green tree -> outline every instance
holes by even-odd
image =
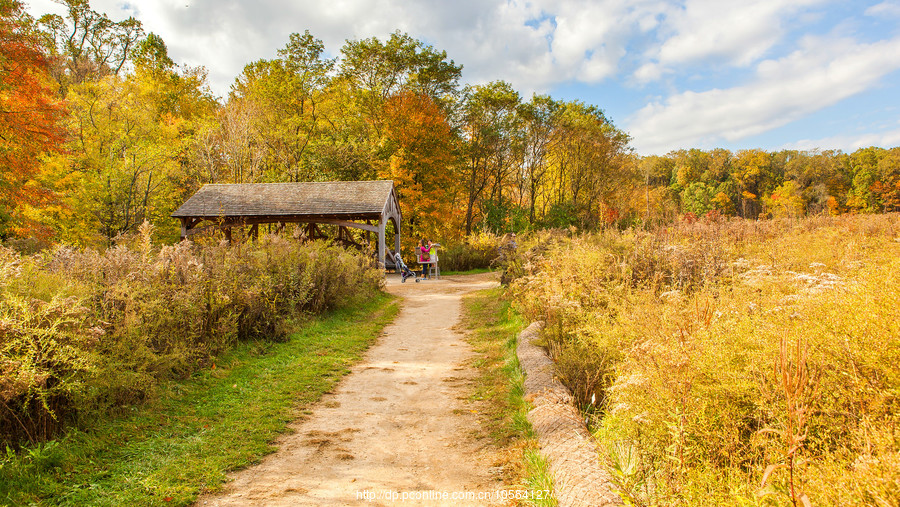
[[[878,179],[878,164],[885,152],[882,148],[870,147],[857,150],[849,157],[852,170],[852,186],[848,194],[847,205],[853,210],[865,212],[881,212],[882,204],[879,199],[879,195],[875,191],[875,186]]]
[[[340,75],[350,83],[353,88],[371,97],[373,104],[379,104],[401,91],[406,90],[427,95],[436,99],[444,99],[456,93],[462,67],[455,64],[452,60],[448,61],[446,51],[438,51],[431,46],[398,31],[391,34],[388,40],[383,42],[374,37],[362,40],[348,41],[341,50],[343,56]]]
[[[397,30],[384,42],[374,37],[361,40],[349,40],[341,49],[342,56],[339,76],[348,86],[352,99],[363,112],[375,131],[371,138],[379,139],[384,101],[402,91],[410,91],[423,94],[443,102],[448,101],[457,93],[462,67],[447,59],[447,51],[440,51]]]
[[[716,188],[712,187],[701,181],[697,181],[688,185],[682,193],[681,199],[683,212],[688,213],[692,213],[698,216],[704,215],[717,207],[713,201],[717,194]]]

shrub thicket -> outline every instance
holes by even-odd
[[[279,340],[286,336],[290,320],[307,313],[319,313],[374,294],[384,281],[371,259],[320,242],[303,245],[270,235],[254,243],[199,245],[189,242],[159,248],[151,247],[147,228],[133,246],[116,246],[102,253],[61,246],[45,254],[23,257],[0,247],[0,438],[7,443],[45,440],[76,417],[143,400],[161,378],[188,375],[238,340],[256,339]]]
[[[544,337],[562,376],[591,416],[623,495],[635,505],[799,504],[810,498],[813,504],[894,505],[900,500],[900,378],[897,367],[900,357],[900,215],[884,215],[759,222],[733,221],[683,224],[652,233],[634,231],[610,232],[551,242],[542,255],[523,260],[523,276],[513,285],[521,309],[530,319],[546,321]]]

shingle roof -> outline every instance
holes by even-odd
[[[281,183],[231,184],[206,184],[171,215],[176,218],[199,217],[211,218],[222,217],[279,216],[331,216],[350,217],[379,216],[391,194],[393,182],[389,180],[371,181],[349,181]]]

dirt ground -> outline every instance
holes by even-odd
[[[438,499],[450,495],[486,493],[504,488],[491,467],[493,451],[488,440],[480,436],[478,417],[466,401],[476,371],[465,365],[473,353],[456,327],[461,315],[461,295],[497,285],[495,274],[446,277],[402,284],[397,276],[388,275],[387,290],[403,298],[400,314],[348,375],[312,409],[311,415],[293,424],[293,432],[279,440],[277,452],[266,457],[260,464],[235,473],[220,496],[200,498],[198,506],[260,505],[483,505],[495,503],[482,498],[470,501]]]

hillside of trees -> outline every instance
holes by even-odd
[[[386,39],[348,40],[331,59],[321,41],[308,32],[293,34],[273,58],[248,63],[224,99],[212,95],[203,69],[177,65],[168,55],[165,42],[134,19],[115,21],[92,9],[87,0],[65,0],[67,15],[31,18],[18,0],[3,0],[0,25],[0,240],[39,247],[54,242],[104,247],[148,220],[167,242],[177,240],[177,226],[168,215],[204,183],[393,179],[400,192],[407,237],[424,235],[452,243],[475,231],[503,232],[574,225],[587,228],[639,225],[710,214],[751,218],[830,213],[891,211],[900,208],[900,149],[865,148],[849,154],[839,151],[681,150],[662,156],[639,156],[629,146],[629,135],[614,124],[598,106],[541,95],[523,97],[506,81],[469,85],[460,82],[462,68],[444,52],[398,31]]]

